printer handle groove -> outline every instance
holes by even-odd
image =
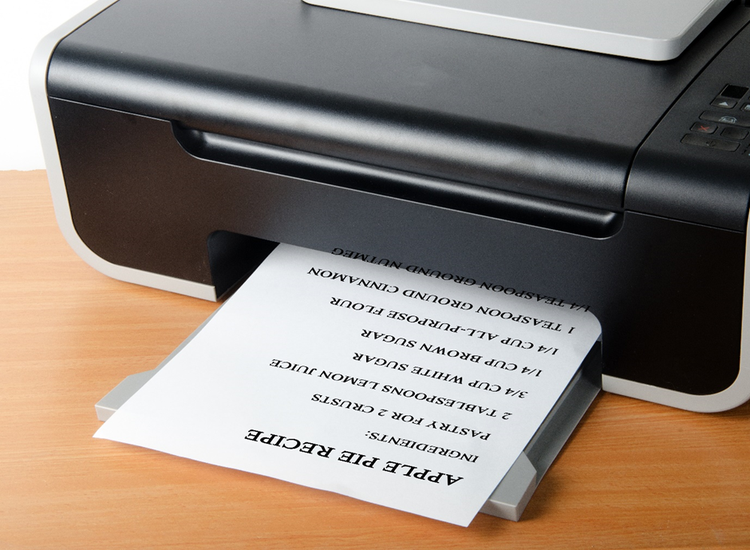
[[[196,158],[356,190],[504,220],[596,238],[607,238],[617,233],[622,223],[622,213],[615,212],[509,192],[460,182],[443,180],[427,176],[356,162],[189,128],[174,122],[172,126],[175,137],[184,150]]]

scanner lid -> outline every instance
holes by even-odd
[[[616,2],[596,0],[311,0],[303,0],[311,4],[379,16],[537,43],[656,61],[673,59],[681,54],[685,49],[731,0],[632,0]]]
[[[312,6],[297,0],[235,0],[183,2],[179,0],[119,0],[61,41],[50,60],[47,88],[49,96],[169,120],[185,127],[321,155],[542,199],[610,211],[622,211],[631,163],[639,147],[675,101],[724,45],[750,20],[747,8],[729,9],[674,62],[655,63],[474,34]]]

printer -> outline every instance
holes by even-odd
[[[658,0],[636,3],[648,29],[635,38],[617,27],[602,29],[597,15],[586,29],[578,29],[565,19],[606,3],[579,0],[580,10],[552,9],[565,2],[525,2],[372,0],[308,3],[297,0],[101,0],[43,40],[32,61],[31,83],[57,219],[68,242],[90,265],[117,279],[214,300],[231,290],[278,242],[342,253],[367,261],[398,260],[424,267],[430,276],[473,279],[498,292],[538,299],[546,296],[593,312],[602,324],[603,389],[688,410],[710,412],[733,408],[750,398],[750,323],[746,321],[748,212],[750,189],[750,10],[747,2],[724,0],[671,1],[665,14],[641,13]],[[670,38],[652,34],[690,8],[689,29]],[[526,20],[512,12],[525,4],[540,11]],[[510,16],[493,11],[504,4]]]

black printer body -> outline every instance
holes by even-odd
[[[460,283],[470,279],[495,291],[563,301],[569,307],[590,308],[603,326],[604,389],[691,410],[718,411],[738,405],[750,398],[750,370],[744,318],[750,158],[750,9],[735,1],[675,60],[657,63],[474,34],[312,6],[297,0],[123,0],[101,2],[44,40],[32,65],[32,85],[58,221],[71,246],[92,265],[112,277],[214,300],[232,286],[277,242],[350,255],[365,261],[399,261]]]

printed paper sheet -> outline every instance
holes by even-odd
[[[137,445],[196,460],[273,477],[464,526],[468,525],[535,433],[599,335],[599,323],[584,307],[555,298],[342,250],[323,253],[281,244],[193,339],[138,392],[99,429],[95,436]]]

